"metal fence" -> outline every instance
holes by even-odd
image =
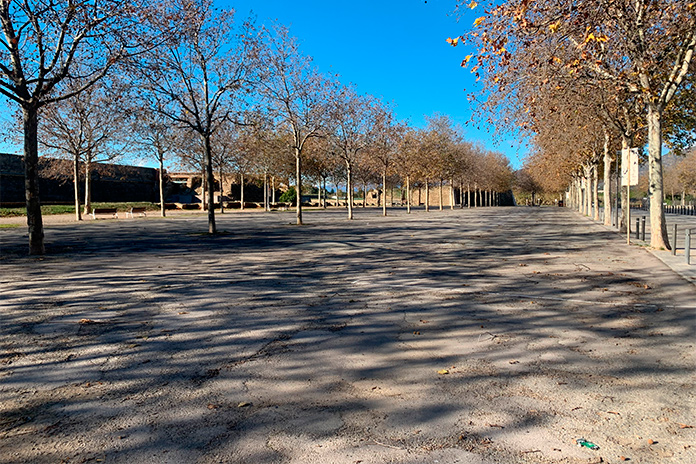
[[[693,202],[689,202],[689,204],[683,205],[669,205],[665,203],[663,206],[665,213],[670,214],[674,214],[692,216],[696,216],[696,204]],[[649,211],[649,200],[644,199],[639,202],[632,200],[631,205],[632,208],[640,209],[645,211]]]

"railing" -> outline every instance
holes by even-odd
[[[695,216],[696,214],[696,208],[692,205],[687,205],[683,206],[679,205],[664,205],[665,213],[675,214]]]
[[[692,216],[696,216],[696,205],[694,202],[690,202],[686,205],[670,205],[664,204],[664,209],[665,213],[670,214],[687,215]],[[642,200],[637,203],[634,199],[631,203],[631,207],[642,210],[647,211],[649,210],[649,200]]]
[[[691,239],[694,234],[693,231],[696,231],[696,228],[685,228],[685,239],[684,246],[686,262],[687,266],[691,264]],[[673,230],[673,240],[672,255],[676,257],[677,247],[678,229],[678,225],[674,223]]]

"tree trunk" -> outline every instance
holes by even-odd
[[[82,221],[82,216],[81,205],[79,191],[79,156],[75,154],[73,161],[73,173],[74,195],[74,201],[75,207],[76,221]]]
[[[444,207],[443,202],[443,181],[441,178],[439,181],[439,210],[442,211],[443,211]]]
[[[428,212],[430,211],[429,206],[430,201],[429,196],[429,181],[430,180],[426,179],[425,184],[425,211]]]
[[[244,210],[244,205],[245,201],[244,196],[244,184],[245,184],[244,180],[244,176],[243,172],[240,172],[240,210]]]
[[[326,177],[323,177],[322,180],[323,200],[323,209],[326,209],[327,207],[327,193],[326,184],[327,180]]]
[[[582,208],[584,216],[589,216],[590,214],[591,187],[590,183],[591,179],[591,175],[588,167],[584,167],[582,180],[583,198],[582,196],[583,203]]]
[[[275,176],[272,176],[271,179],[271,204],[275,204],[276,202],[276,193],[275,180]]]
[[[347,197],[348,217],[349,221],[353,219],[352,182],[352,167],[351,163],[347,161],[346,163],[347,171],[347,186],[346,191]]]
[[[89,156],[85,162],[85,169],[84,173],[85,175],[85,190],[84,213],[85,215],[90,214],[92,208],[91,203],[91,160]]]
[[[301,178],[301,171],[302,167],[301,162],[301,153],[299,149],[295,147],[296,169],[296,221],[297,225],[303,225],[302,218],[301,189],[302,185]]]
[[[25,178],[25,195],[27,214],[27,220],[29,240],[29,253],[32,255],[41,255],[45,254],[43,225],[40,205],[39,188],[38,161],[38,141],[37,134],[38,124],[37,109],[33,108],[23,108],[24,150]]]
[[[264,197],[264,211],[268,212],[270,210],[268,190],[268,175],[267,171],[264,171],[264,183],[263,187]]]
[[[471,208],[471,194],[470,185],[471,184],[467,183],[467,208]]]
[[[612,226],[612,205],[611,203],[612,199],[611,176],[611,163],[612,163],[609,146],[610,142],[610,137],[608,131],[605,130],[604,146],[603,150],[604,158],[604,195],[603,193],[604,201],[604,225],[608,226]]]
[[[222,163],[221,163],[219,171],[220,187],[220,198],[221,214],[224,214],[224,201],[223,197],[224,189],[224,180],[222,168]]]
[[[593,200],[592,200],[594,208],[593,211],[593,219],[598,222],[600,218],[599,211],[598,184],[598,166],[596,163],[593,167]]]
[[[367,185],[364,181],[363,183],[363,208],[366,208],[367,204]]]
[[[159,170],[158,174],[159,194],[160,204],[161,218],[166,216],[165,204],[164,191],[164,168],[163,166],[164,158],[161,153],[159,156]]]
[[[455,205],[455,197],[454,180],[450,178],[450,209],[454,211]]]
[[[408,174],[406,177],[406,191],[407,209],[407,213],[410,214],[411,212],[411,193],[410,178]]]
[[[217,234],[214,207],[214,180],[212,162],[212,157],[210,139],[210,135],[204,136],[205,154],[205,163],[206,177],[208,189],[207,195],[208,221],[209,234]]]
[[[662,112],[653,104],[648,104],[648,152],[649,174],[649,193],[650,207],[651,247],[657,249],[671,249],[669,243],[663,205],[664,200],[663,181],[661,120]]]
[[[386,181],[387,174],[387,170],[386,165],[382,173],[382,179],[383,191],[386,192],[387,186],[387,179]],[[383,202],[383,216],[387,216],[387,211],[386,196],[385,194],[385,198]]]
[[[204,161],[202,172],[202,188],[201,205],[201,209],[206,211],[207,207],[206,202],[207,182],[207,178],[205,162]]]
[[[614,225],[617,229],[620,228],[620,189],[621,191],[620,182],[620,158],[617,156],[615,167],[614,185],[615,189],[614,190],[615,192],[613,202],[614,200]]]

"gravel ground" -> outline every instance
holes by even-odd
[[[624,245],[622,238],[564,208],[483,208],[380,217],[378,210],[359,211],[357,221],[345,221],[343,211],[308,212],[305,227],[292,226],[293,213],[218,215],[219,237],[207,237],[205,218],[199,215],[46,225],[48,256],[27,258],[25,229],[1,229],[0,374],[0,463],[104,462],[109,463],[589,463],[593,462],[696,463],[694,389],[694,288],[644,249]],[[598,451],[577,447],[573,440],[583,437],[599,445]]]

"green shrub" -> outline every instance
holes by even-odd
[[[279,202],[286,203],[295,203],[296,199],[296,191],[294,187],[290,187],[279,197]]]

